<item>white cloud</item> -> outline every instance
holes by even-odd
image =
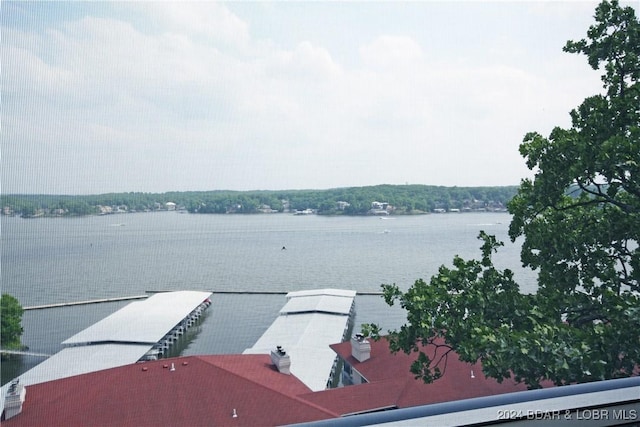
[[[204,36],[226,47],[245,49],[249,43],[248,24],[229,11],[223,3],[211,1],[200,1],[196,2],[159,2],[127,3],[125,6],[143,10],[148,16],[152,18],[163,31],[167,31],[172,33],[187,34],[191,36]]]
[[[584,78],[586,65],[582,58],[560,59],[552,54],[541,63],[532,65],[520,40],[499,38],[485,47],[487,55],[469,56],[438,50],[432,39],[418,33],[372,29],[373,37],[352,37],[365,42],[350,49],[360,54],[360,61],[339,62],[331,45],[303,38],[286,45],[251,36],[250,23],[231,13],[224,3],[153,3],[126,3],[122,6],[137,12],[136,19],[100,14],[62,22],[40,31],[10,28],[3,31],[5,52],[11,60],[3,71],[4,130],[4,159],[15,163],[8,169],[24,171],[12,176],[3,172],[3,182],[10,191],[55,192],[75,181],[79,192],[231,188],[316,188],[402,182],[457,185],[515,184],[527,171],[516,149],[525,132],[536,129],[546,133],[589,93],[595,79]],[[26,179],[34,171],[47,171],[51,178],[39,180]],[[56,176],[59,170],[74,170],[72,174]],[[353,43],[346,28],[344,43]]]
[[[414,63],[422,60],[423,56],[422,49],[419,44],[410,37],[389,35],[381,35],[371,43],[360,48],[360,54],[364,62],[367,66],[380,67],[391,67],[395,68],[408,67]]]

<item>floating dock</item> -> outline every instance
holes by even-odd
[[[335,289],[314,290],[291,292],[286,295],[287,301],[274,322],[252,347],[245,350],[242,354],[269,354],[277,349],[286,352],[290,360],[289,372],[299,379],[313,391],[325,390],[333,382],[336,365],[336,354],[329,346],[349,338],[352,329],[355,310],[355,291]]]

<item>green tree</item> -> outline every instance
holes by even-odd
[[[524,236],[521,256],[523,264],[538,271],[538,290],[534,295],[521,294],[510,270],[499,271],[492,265],[491,254],[502,244],[482,232],[482,261],[465,261],[456,256],[453,269],[442,267],[428,285],[419,279],[405,294],[395,285],[383,285],[386,303],[399,302],[408,312],[408,324],[389,335],[392,351],[419,352],[411,371],[428,383],[441,375],[447,359],[432,360],[415,343],[444,345],[468,362],[481,361],[486,375],[501,380],[511,377],[535,389],[545,379],[559,385],[629,376],[640,363],[640,251],[640,184],[638,180],[640,156],[640,25],[631,7],[621,8],[617,1],[604,1],[596,7],[595,24],[588,29],[587,40],[569,41],[564,48],[565,52],[585,54],[594,70],[604,65],[604,94],[590,97],[571,113],[572,125],[570,129],[555,128],[547,139],[535,132],[526,135],[520,149],[528,167],[536,172],[533,180],[523,180],[517,194],[508,205],[513,217],[509,231],[511,240]]]
[[[20,340],[23,330],[21,324],[23,309],[22,307],[16,298],[8,294],[3,294],[0,298],[0,321],[1,325],[0,338],[0,342],[3,348],[16,348],[20,347]]]
[[[29,218],[34,216],[35,215],[37,210],[36,209],[32,204],[26,203],[19,208],[21,212],[21,216],[25,218]]]

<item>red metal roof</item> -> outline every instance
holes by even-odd
[[[274,369],[268,355],[217,355],[212,356],[196,356],[162,360],[120,367],[39,384],[28,387],[22,413],[2,424],[9,426],[33,426],[37,425],[60,426],[145,426],[172,425],[261,426],[296,423],[331,418],[339,415],[296,397],[311,391],[294,376],[281,374]],[[176,369],[171,371],[171,362]],[[233,417],[234,409],[238,417]]]
[[[21,414],[4,422],[8,427],[41,425],[56,426],[140,426],[153,425],[196,426],[205,425],[228,426],[261,426],[291,424],[334,418],[343,415],[382,409],[401,408],[520,391],[526,387],[507,379],[501,383],[484,376],[480,366],[460,362],[456,354],[450,352],[444,376],[430,385],[414,378],[409,369],[416,355],[391,354],[385,339],[371,342],[371,358],[362,363],[352,358],[350,341],[330,346],[355,369],[367,378],[367,384],[313,392],[294,376],[277,373],[268,355],[225,355],[193,356],[135,364],[29,386]]]
[[[367,384],[303,395],[301,397],[340,414],[355,413],[381,408],[401,408],[521,391],[526,389],[525,384],[518,384],[511,380],[505,380],[501,383],[484,376],[480,364],[473,365],[461,362],[454,351],[449,354],[445,373],[441,378],[430,384],[425,384],[420,380],[416,380],[410,369],[411,363],[417,358],[417,353],[408,355],[402,352],[391,354],[386,338],[376,341],[371,340],[371,358],[363,362],[359,362],[351,356],[351,346],[349,341],[331,346],[341,357],[368,380]],[[436,346],[432,345],[422,349],[432,357]]]

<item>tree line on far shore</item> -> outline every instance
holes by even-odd
[[[310,210],[317,214],[336,215],[365,215],[372,212],[373,202],[384,204],[384,210],[392,214],[415,214],[455,210],[466,211],[502,210],[517,192],[517,186],[471,187],[452,187],[421,185],[379,185],[375,186],[340,188],[323,190],[237,191],[197,191],[154,193],[131,192],[94,195],[5,195],[1,197],[3,215],[19,215],[25,217],[52,216],[79,216],[110,213],[143,212],[172,209],[184,210],[193,213],[238,213],[291,212]]]

